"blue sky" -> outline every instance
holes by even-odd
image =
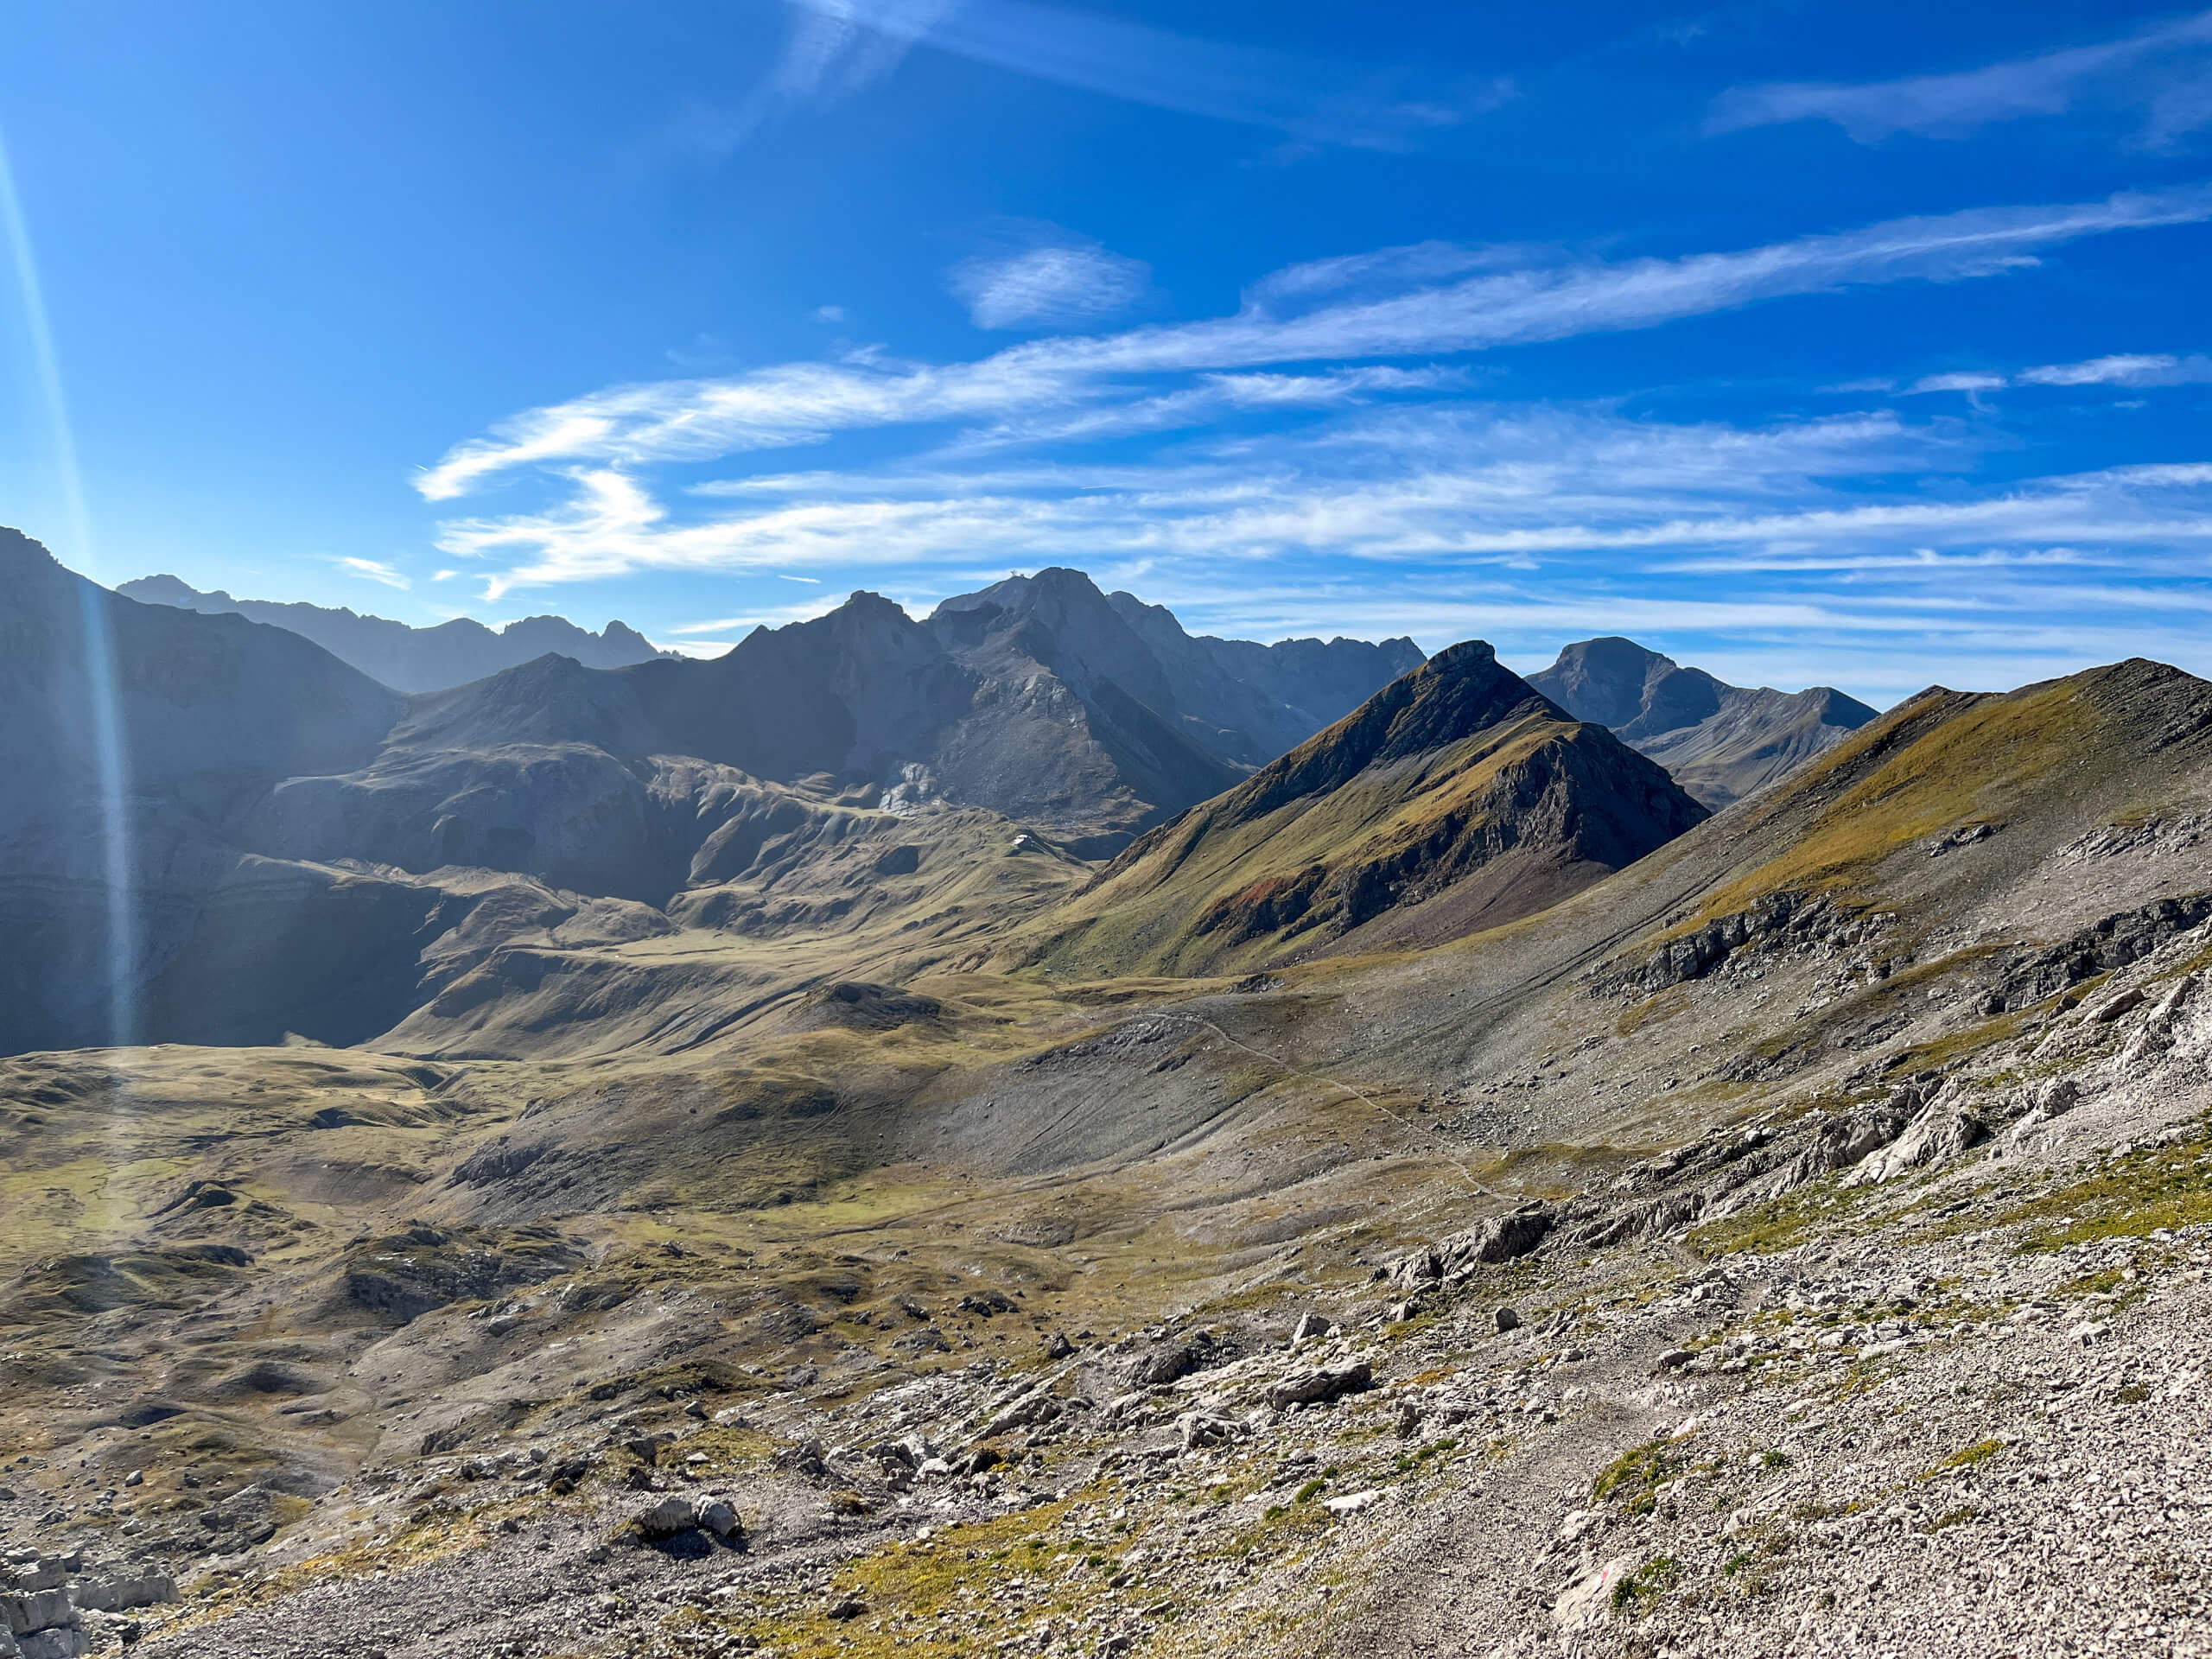
[[[1222,633],[1484,636],[1526,669],[1569,639],[1618,631],[1746,683],[1833,683],[1884,703],[1930,682],[1993,688],[2137,653],[2210,672],[2212,503],[2212,13],[2122,5],[1788,1],[1707,8],[1048,4],[1040,0],[762,0],[758,3],[280,4],[16,0],[0,59],[0,121],[14,186],[0,275],[0,515],[108,582],[161,569],[243,595],[343,603],[413,621],[556,611],[705,652],[868,586],[918,608],[1015,569],[1069,563]]]

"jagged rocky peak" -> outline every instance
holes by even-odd
[[[1568,645],[1551,667],[1529,677],[1529,682],[1580,719],[1606,726],[1637,750],[1660,760],[1694,796],[1715,810],[1778,780],[1877,716],[1874,709],[1830,686],[1795,692],[1737,687],[1623,637],[1607,636]]]
[[[957,596],[941,603],[932,619],[956,648],[974,649],[996,635],[1085,690],[1108,681],[1159,713],[1173,712],[1176,700],[1159,659],[1126,623],[1087,574],[1068,568],[1049,567],[1030,576],[1011,576],[973,594]]]
[[[1103,594],[1084,572],[1054,566],[943,601],[931,620],[951,649],[976,648],[995,632],[1031,652],[1046,651],[1054,668],[1092,683],[1108,680],[1155,713],[1198,748],[1235,766],[1261,766],[1347,713],[1382,685],[1420,664],[1424,655],[1411,639],[1291,639],[1267,644],[1190,634],[1166,606],[1146,603],[1127,592]]]

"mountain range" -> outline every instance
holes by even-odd
[[[552,652],[595,668],[616,668],[649,661],[662,655],[642,636],[617,620],[596,634],[557,616],[537,615],[510,622],[496,630],[470,618],[457,618],[425,629],[340,607],[233,598],[226,591],[199,591],[172,575],[155,575],[123,582],[114,591],[131,600],[213,614],[234,614],[292,632],[321,645],[336,658],[392,689],[410,693],[442,690],[477,680]]]
[[[480,961],[507,961],[558,912],[563,944],[617,944],[705,919],[719,931],[768,926],[750,883],[773,869],[780,903],[809,880],[867,881],[867,896],[818,899],[846,926],[968,880],[979,812],[1062,877],[1244,776],[1283,739],[1306,736],[1421,659],[1411,642],[1294,641],[1263,647],[1187,635],[1168,613],[1050,569],[948,603],[925,623],[866,593],[816,620],[755,632],[722,658],[594,669],[551,653],[465,685],[404,697],[293,632],[237,615],[138,603],[67,574],[35,543],[12,533],[0,545],[0,586],[22,647],[10,654],[11,703],[0,740],[21,761],[0,853],[0,914],[22,938],[0,1043],[11,1050],[99,1041],[126,1005],[131,1030],[152,1038],[269,1042],[289,1032],[352,1042],[397,1027]],[[925,849],[947,837],[967,850],[913,884]],[[865,842],[889,863],[848,871],[845,856]],[[792,870],[795,842],[821,853]]]
[[[2186,1621],[2212,1243],[2212,684],[2140,658],[1993,694],[1932,687],[1871,718],[1836,694],[1742,690],[1610,638],[1524,679],[1489,647],[1194,640],[1167,613],[1052,569],[912,616],[869,594],[709,661],[591,668],[550,655],[461,686],[404,696],[289,631],[112,595],[0,536],[0,1575],[25,1651],[155,1654],[508,1652],[1381,1655],[1843,1650],[2096,1651],[2120,1608]]]
[[[815,982],[814,957],[880,952],[906,969],[963,954],[1066,971],[1201,973],[1442,940],[1529,914],[1645,855],[1700,820],[1706,809],[1631,745],[1692,742],[1723,726],[1745,738],[1730,765],[1777,772],[1840,733],[1801,715],[1835,694],[1742,693],[1618,641],[1569,648],[1549,683],[1603,718],[1581,719],[1470,643],[1426,663],[1411,640],[1247,643],[1189,635],[1168,612],[1053,567],[944,601],[925,620],[867,593],[812,620],[754,632],[724,656],[595,668],[555,652],[460,685],[404,696],[291,632],[233,612],[137,602],[85,584],[15,536],[0,575],[42,644],[15,658],[24,689],[7,741],[26,750],[0,912],[29,941],[0,1039],[12,1050],[93,1041],[113,1026],[156,1039],[361,1041],[383,1033],[427,1052],[692,1044],[747,1024]],[[1021,899],[985,929],[966,903],[996,887]],[[108,635],[124,671],[107,692],[86,643]],[[1027,854],[976,863],[979,837]],[[709,946],[680,957],[652,941],[682,938]],[[108,705],[112,742],[86,723]],[[1770,710],[1784,728],[1757,743]]]

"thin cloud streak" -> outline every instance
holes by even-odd
[[[358,556],[343,556],[337,561],[339,566],[351,575],[403,591],[411,588],[411,580],[388,563]]]
[[[1649,327],[1786,297],[1902,281],[1967,281],[2034,264],[2037,251],[2084,237],[2212,219],[2212,187],[2200,186],[2056,207],[1993,208],[1897,220],[1837,235],[1811,237],[1739,251],[1611,263],[1572,262],[1481,274],[1445,285],[1286,315],[1255,302],[1230,317],[1102,335],[1040,340],[975,362],[938,366],[861,356],[838,363],[790,363],[728,378],[622,386],[511,417],[486,438],[460,444],[416,480],[426,499],[450,500],[515,467],[583,462],[632,467],[817,442],[839,431],[903,424],[991,421],[1107,400],[1118,378],[1250,369],[1287,363],[1464,353]]]
[[[1716,134],[1805,120],[1830,120],[1858,143],[1872,144],[1904,132],[1956,138],[1997,122],[2063,114],[2081,103],[2097,101],[2145,111],[2145,140],[2162,144],[2212,121],[2212,10],[2104,42],[2003,62],[1962,73],[1916,76],[1859,85],[1791,83],[1733,88],[1714,102],[1707,130]]]
[[[1946,423],[1909,428],[1890,415],[1786,423],[1767,429],[1657,423],[1578,410],[1479,410],[1447,407],[1395,411],[1151,466],[1004,468],[963,475],[956,467],[748,480],[693,499],[735,504],[738,511],[687,518],[618,468],[579,469],[571,500],[543,514],[448,523],[438,544],[447,552],[496,564],[487,592],[660,569],[930,568],[950,562],[1033,563],[1036,550],[1093,566],[1151,557],[1227,567],[1351,556],[1376,564],[1500,569],[1529,563],[1633,569],[1656,579],[1726,569],[1740,574],[1898,573],[1932,582],[1962,557],[1986,570],[2085,562],[2117,549],[2196,557],[2212,536],[2212,463],[2125,467],[1970,492],[1960,485],[1869,500],[1851,485],[1904,473],[1936,478],[1973,460]]]
[[[2164,354],[2120,354],[2068,365],[2044,365],[2023,371],[2017,378],[2019,384],[2063,387],[2093,385],[2115,385],[2133,389],[2212,383],[2212,358],[2198,353],[2183,358]]]
[[[1400,151],[1512,96],[1503,79],[1455,87],[1425,97],[1394,94],[1357,81],[1340,66],[1279,51],[1199,39],[1084,10],[1018,0],[793,0],[794,30],[784,56],[726,143],[734,144],[769,116],[805,101],[847,96],[882,79],[910,49],[922,46],[1031,78],[1187,115],[1268,129],[1310,142]]]
[[[2012,374],[1993,371],[1952,372],[1927,376],[1902,389],[1907,396],[1961,391],[1977,400],[1983,393],[2019,386],[2067,388],[2111,386],[2135,390],[2212,383],[2212,358],[2200,353],[2185,357],[2162,353],[2115,354],[2075,363],[2033,366]]]
[[[1346,73],[1344,66],[1275,50],[1206,40],[1033,0],[789,0],[789,32],[777,61],[756,87],[734,107],[693,106],[677,121],[670,135],[679,145],[721,158],[734,153],[765,125],[807,109],[834,106],[880,84],[918,47],[937,50],[1027,77],[1174,112],[1273,130],[1306,143],[1403,152],[1516,96],[1507,79],[1463,79],[1421,96],[1403,89],[1405,72]]]

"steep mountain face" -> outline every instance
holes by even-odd
[[[931,624],[955,652],[975,652],[1001,677],[1048,671],[1098,711],[1103,742],[1147,782],[1138,791],[1154,799],[1208,795],[1306,739],[1423,659],[1412,640],[1290,639],[1267,645],[1188,635],[1166,607],[1146,605],[1124,592],[1106,596],[1079,571],[1052,567],[943,602]],[[1230,768],[1192,766],[1187,749]]]
[[[620,1040],[689,1040],[692,1025],[654,1011],[685,996],[765,1006],[806,978],[817,955],[881,950],[888,960],[977,947],[969,937],[990,916],[1031,909],[1147,827],[1236,783],[1256,738],[1190,716],[1154,654],[1081,574],[1058,570],[953,604],[925,623],[866,593],[817,620],[755,633],[716,661],[657,659],[608,671],[551,653],[466,684],[402,698],[299,635],[231,613],[133,602],[81,582],[20,537],[0,560],[0,756],[15,785],[0,805],[0,918],[19,924],[0,1047],[88,1043],[105,1036],[115,976],[149,1040],[359,1042],[404,1025],[412,1042],[491,1047],[505,1017],[576,1021]],[[630,960],[653,940],[690,929],[746,940],[714,969],[668,973]],[[102,772],[100,649],[114,662],[120,761]],[[106,916],[110,844],[130,849],[119,935]],[[1308,717],[1255,694],[1246,699],[1256,730],[1294,728]],[[1372,652],[1317,646],[1341,676]],[[781,968],[748,957],[782,929]],[[474,975],[461,1014],[452,986]]]
[[[1055,971],[1213,973],[1319,954],[1432,944],[1529,915],[1653,850],[1702,820],[1706,811],[1660,769],[1599,727],[1578,722],[1497,663],[1490,646],[1477,640],[1450,648],[1383,690],[1344,719],[1226,793],[1150,834],[1116,861],[1091,889],[1049,918],[1039,961]]]
[[[0,928],[12,942],[0,965],[0,1048],[84,1044],[109,1039],[114,979],[138,983],[176,951],[235,858],[219,826],[233,806],[288,775],[356,766],[370,760],[404,705],[400,697],[301,637],[234,616],[204,616],[118,598],[63,569],[37,543],[12,531],[0,531]]]
[[[1551,667],[1529,677],[1529,683],[1580,720],[1605,725],[1634,747],[1660,761],[1691,794],[1715,810],[1780,779],[1876,717],[1877,711],[1832,688],[1818,687],[1796,693],[1734,687],[1618,636],[1568,645]]]
[[[596,634],[555,615],[531,616],[495,630],[466,617],[423,629],[350,610],[298,603],[234,599],[225,591],[198,591],[172,575],[156,575],[123,583],[115,591],[139,601],[214,614],[237,614],[300,634],[380,683],[405,693],[428,692],[462,684],[554,652],[595,668],[616,668],[653,660],[661,655],[645,638],[617,620]]]
[[[1027,814],[1075,830],[1090,829],[1092,851],[1112,850],[1110,838],[1143,827],[1230,785],[1246,770],[1231,757],[1249,746],[1244,734],[1192,719],[1182,709],[1157,658],[1082,572],[1052,568],[943,602],[928,624],[940,645],[975,677],[979,690],[972,712],[949,737],[931,766],[938,785],[951,798],[1015,798],[1023,802]],[[1069,813],[1087,799],[1111,804],[1094,828],[1071,822]]]
[[[1184,717],[1224,734],[1211,745],[1230,760],[1261,766],[1352,710],[1381,686],[1419,666],[1424,656],[1410,639],[1402,637],[1376,643],[1346,639],[1291,639],[1268,645],[1189,635],[1166,606],[1146,604],[1124,591],[1109,596],[1115,613],[1148,648]]]

